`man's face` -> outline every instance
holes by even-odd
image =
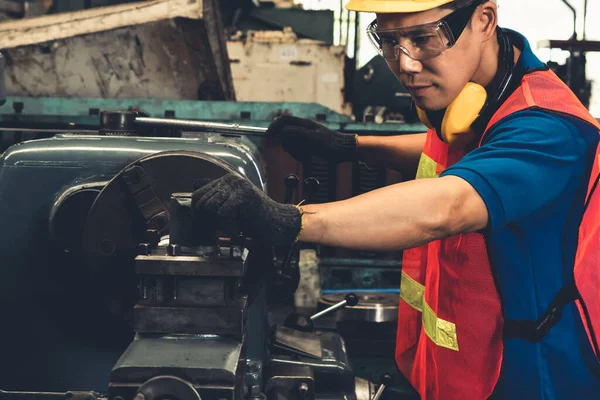
[[[454,46],[436,57],[423,61],[413,60],[401,51],[396,61],[387,61],[390,68],[412,96],[416,104],[422,109],[432,111],[445,109],[454,100],[474,74],[478,67],[481,59],[480,47],[474,37],[471,29],[468,25]],[[379,29],[403,29],[437,21],[451,13],[451,10],[443,9],[435,9],[417,13],[377,14],[377,23]]]

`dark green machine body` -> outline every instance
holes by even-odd
[[[0,158],[0,302],[2,371],[0,375],[0,388],[7,390],[48,391],[83,390],[105,391],[112,368],[133,338],[133,332],[126,322],[111,311],[103,292],[110,287],[102,287],[89,272],[81,245],[87,211],[103,186],[128,165],[145,157],[165,155],[167,161],[170,154],[201,154],[217,160],[228,168],[244,175],[258,187],[265,188],[263,167],[251,141],[239,138],[233,139],[208,134],[193,138],[154,138],[77,135],[59,135],[53,138],[24,142],[11,147]],[[193,179],[205,179],[205,170],[181,171],[180,175],[189,177],[187,182],[177,183],[182,191],[192,191]]]

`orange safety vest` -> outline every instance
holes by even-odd
[[[397,333],[396,360],[399,368],[420,394],[422,399],[486,399],[492,395],[500,374],[503,354],[503,335],[505,323],[498,289],[494,281],[483,233],[468,233],[434,241],[423,246],[404,251],[402,267],[401,292]],[[595,190],[599,177],[600,145],[596,153],[597,159],[591,172],[585,210],[579,230],[579,238],[574,269],[574,281],[580,295],[576,303],[597,356],[600,336],[600,245],[600,190]],[[478,145],[481,146],[485,136],[494,125],[509,115],[527,109],[540,109],[577,118],[594,126],[600,131],[600,124],[593,118],[568,87],[552,72],[539,70],[525,74],[519,86],[492,117]],[[434,130],[429,130],[417,174],[417,179],[437,177],[443,171],[460,160],[466,153],[461,149],[452,149],[439,139]]]

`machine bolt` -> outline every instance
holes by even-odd
[[[300,397],[304,398],[308,396],[309,392],[309,387],[307,383],[302,383],[299,385],[297,390],[300,396]]]
[[[138,246],[138,255],[144,255],[146,256],[150,254],[150,244],[146,243],[140,243]]]
[[[179,245],[175,244],[169,244],[167,247],[167,252],[169,256],[180,256],[181,254],[181,248]]]

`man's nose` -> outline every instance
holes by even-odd
[[[401,72],[409,74],[413,74],[418,73],[422,71],[422,63],[419,61],[413,59],[402,51],[400,51],[398,56],[398,60],[399,66]]]

